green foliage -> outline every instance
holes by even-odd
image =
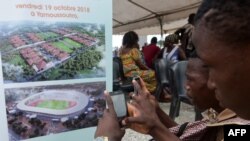
[[[0,45],[1,49],[0,47],[0,52],[10,51],[11,50],[15,48],[8,42],[8,39],[3,39],[5,38],[1,39]]]
[[[84,52],[80,53],[75,57],[68,60],[67,61],[67,62],[63,64],[58,68],[52,69],[44,73],[43,74],[40,79],[41,80],[59,80],[73,78],[78,74],[85,74],[90,72],[87,72],[93,68],[93,67],[97,67],[99,63],[102,58],[102,53],[93,49],[86,49]]]
[[[91,50],[89,49],[84,52],[79,54],[74,58],[71,59],[61,67],[67,70],[73,71],[74,73],[74,70],[77,74],[77,72],[82,70],[85,69],[90,69],[97,66],[98,64],[102,58],[102,53],[98,51],[94,50]]]

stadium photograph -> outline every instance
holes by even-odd
[[[103,94],[105,87],[105,82],[94,82],[96,83],[73,84],[65,85],[43,86],[34,87],[9,89],[5,89],[5,98],[6,104],[7,122],[8,124],[10,141],[13,141],[26,139],[69,131],[96,126],[98,122],[98,118],[102,115],[105,108],[105,102]]]

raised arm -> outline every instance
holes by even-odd
[[[135,116],[126,118],[123,122],[126,125],[132,124],[134,123],[144,125],[145,128],[148,129],[148,134],[149,134],[154,137],[155,140],[160,141],[174,141],[179,140],[176,136],[169,131],[161,121],[157,115],[155,105],[151,102],[150,95],[151,95],[146,88],[144,82],[141,80],[141,89],[139,85],[136,81],[133,81],[134,86],[138,89],[139,93],[138,95],[133,95],[132,98],[133,99],[131,103],[135,108]]]
[[[168,128],[170,128],[178,125],[175,121],[170,118],[159,106],[156,111],[159,118],[162,123]]]
[[[95,134],[95,138],[98,137],[104,137],[102,136],[109,137],[107,138],[111,141],[121,141],[121,140],[125,133],[125,131],[120,128],[117,117],[116,113],[114,109],[113,101],[112,101],[111,97],[107,91],[105,91],[105,95],[108,107],[108,109],[105,109],[104,113],[102,118],[100,118],[98,124]]]

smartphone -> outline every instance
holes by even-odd
[[[134,77],[133,76],[133,80],[134,80],[140,85],[138,87],[134,86],[134,94],[138,95],[139,91],[139,90],[141,86],[140,83],[141,85],[140,81],[140,77],[138,76]]]
[[[128,115],[127,107],[126,102],[125,95],[122,91],[118,90],[120,91],[115,91],[111,93],[110,94],[113,101],[114,106],[116,114],[117,114],[117,117],[124,117]]]

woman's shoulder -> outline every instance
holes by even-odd
[[[139,49],[135,48],[131,48],[131,51],[136,52],[140,52]]]
[[[141,52],[136,48],[130,48],[122,47],[123,48],[120,48],[119,53],[120,57],[122,55],[134,54],[138,54],[136,53]]]
[[[120,55],[127,54],[128,50],[126,47],[123,46],[119,49],[119,53]]]

